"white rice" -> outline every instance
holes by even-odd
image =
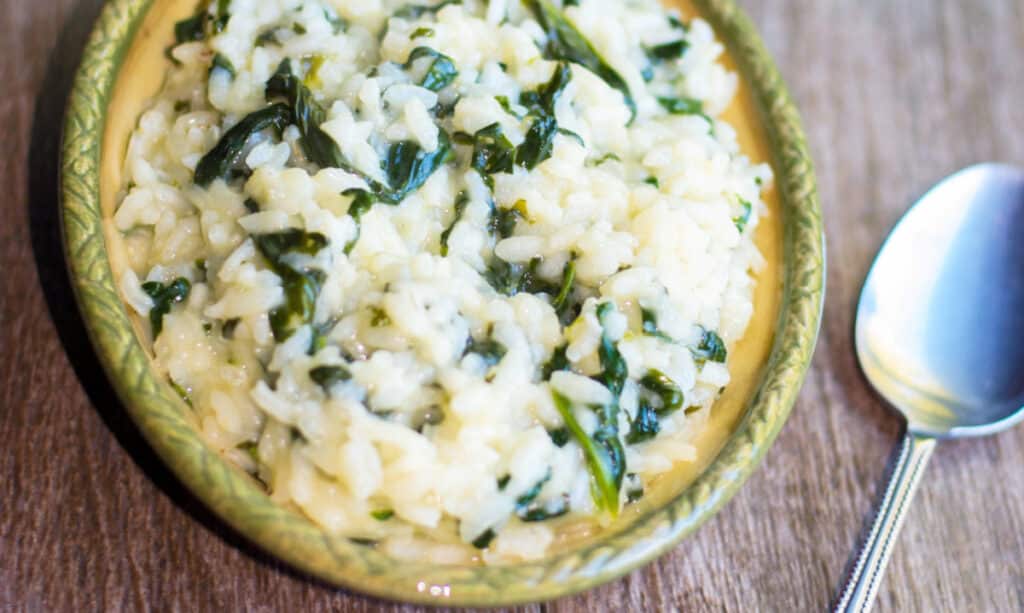
[[[731,103],[738,80],[717,62],[723,50],[708,25],[697,18],[682,27],[655,0],[583,0],[563,12],[629,87],[636,117],[621,92],[579,63],[568,63],[571,79],[549,112],[519,95],[541,89],[562,66],[543,50],[549,41],[531,2],[469,0],[395,17],[404,0],[234,0],[208,3],[204,39],[177,44],[163,91],[140,119],[125,158],[126,193],[113,219],[124,235],[131,265],[121,278],[125,302],[143,318],[161,301],[157,291],[179,279],[188,281],[188,296],[169,303],[153,346],[157,364],[186,398],[208,443],[265,483],[274,500],[295,506],[328,531],[370,541],[395,556],[460,564],[477,558],[492,564],[544,557],[561,520],[536,521],[539,515],[593,516],[605,522],[661,473],[698,458],[693,442],[730,375],[709,344],[715,333],[730,349],[743,334],[752,314],[753,271],[761,264],[752,238],[764,209],[760,192],[772,174],[742,155],[729,124],[713,119]],[[194,176],[204,157],[243,117],[267,107],[266,83],[289,57],[292,70],[326,112],[320,131],[336,143],[346,168],[322,167],[307,155],[302,125],[251,137],[236,166],[245,174],[197,186]],[[443,151],[447,140],[472,141],[479,130],[498,125],[510,147],[527,147],[532,126],[546,113],[561,127],[550,154],[532,169],[519,163],[495,174],[473,169],[473,145],[451,144],[455,156],[397,204],[377,202],[357,222],[350,214],[355,188],[372,192],[389,181],[387,169],[394,142],[407,142],[422,154]],[[559,432],[566,424],[554,394],[566,398],[570,415],[588,438],[598,436],[602,408],[609,407],[614,444],[623,445],[623,469],[615,505],[602,505],[594,468],[577,433]],[[289,273],[319,271],[314,310],[289,330],[275,330],[273,313],[288,309]],[[678,410],[657,416],[660,432],[642,441],[629,436],[652,397],[650,376],[660,373],[681,395]],[[404,65],[415,47],[430,47],[452,61],[458,76],[436,91],[421,85],[433,57]],[[261,240],[291,230],[295,236],[320,235],[315,249],[270,260]],[[493,287],[487,272],[517,263],[545,283],[503,293]],[[688,98],[702,105],[704,113],[670,114],[657,97]],[[606,375],[609,360],[619,356],[629,370],[620,394]],[[561,313],[555,312],[556,294],[571,263],[576,274]],[[543,369],[561,347],[571,367],[544,377]],[[644,50],[684,40],[688,46],[662,60]],[[496,211],[513,223],[503,237],[494,226]]]

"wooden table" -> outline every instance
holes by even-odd
[[[764,465],[724,511],[670,554],[626,578],[578,597],[524,610],[591,611],[603,610],[819,611],[828,604],[874,499],[900,426],[868,388],[855,363],[851,346],[852,314],[860,283],[883,236],[909,204],[933,182],[961,166],[990,158],[1024,164],[1024,4],[1019,0],[743,0],[772,49],[801,108],[817,164],[829,238],[829,296],[819,349],[800,402]],[[401,608],[323,586],[287,570],[232,535],[178,485],[139,438],[96,364],[66,282],[59,235],[56,166],[62,112],[72,72],[101,0],[6,0],[0,10],[0,151],[0,280],[0,610],[369,610]],[[987,440],[944,444],[937,453],[899,543],[879,598],[881,611],[1024,611],[1024,427]]]

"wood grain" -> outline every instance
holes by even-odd
[[[762,468],[729,506],[699,532],[659,561],[612,584],[580,596],[522,610],[575,611],[623,610],[778,611],[820,610],[828,606],[880,483],[900,425],[869,390],[855,364],[851,346],[852,315],[859,285],[886,232],[915,198],[943,175],[976,161],[1001,160],[1024,164],[1024,5],[1018,0],[743,0],[776,57],[802,111],[818,170],[829,236],[829,297],[819,350],[798,407]],[[0,232],[0,490],[0,610],[412,610],[329,588],[282,568],[241,541],[194,501],[161,466],[131,426],[95,362],[65,279],[57,219],[56,164],[63,104],[78,56],[100,0],[7,0],[0,4],[0,126],[0,185],[4,187]],[[1024,611],[1024,427],[989,439],[941,445],[913,508],[880,594],[880,611]]]

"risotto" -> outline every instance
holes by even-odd
[[[736,93],[737,79],[718,62],[723,49],[707,23],[666,10],[655,0],[454,0],[421,5],[389,0],[206,0],[193,17],[177,23],[164,87],[140,119],[126,151],[124,188],[112,221],[125,241],[129,264],[119,281],[125,301],[144,320],[156,365],[183,399],[205,441],[264,485],[272,499],[299,510],[326,530],[398,557],[446,563],[504,563],[543,557],[567,521],[610,522],[674,465],[698,461],[694,442],[729,379],[728,355],[752,318],[753,274],[762,263],[753,241],[771,172],[742,155],[733,128],[718,118]]]

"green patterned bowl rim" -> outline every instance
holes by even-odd
[[[824,297],[825,252],[822,221],[812,164],[797,111],[774,64],[748,17],[730,0],[695,0],[695,5],[725,43],[749,85],[768,137],[783,210],[783,297],[775,341],[763,377],[745,415],[716,459],[689,487],[661,507],[646,513],[620,532],[610,534],[580,549],[557,553],[541,561],[506,567],[451,568],[395,561],[381,553],[326,534],[309,521],[276,504],[248,478],[207,447],[182,415],[180,400],[152,370],[120,298],[107,255],[100,201],[100,160],[106,111],[122,61],[153,0],[109,0],[100,16],[75,79],[67,113],[61,162],[63,207],[62,216],[66,256],[80,309],[97,353],[125,407],[151,446],[184,484],[229,525],[267,551],[298,568],[331,583],[387,599],[430,604],[494,606],[551,599],[575,593],[619,577],[670,549],[720,509],[750,476],[786,421],[806,374],[816,341]]]

